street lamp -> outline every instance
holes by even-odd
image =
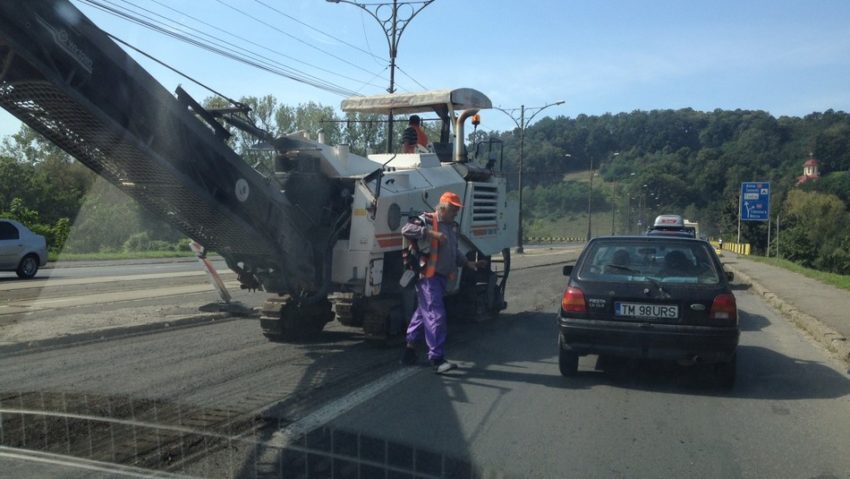
[[[524,133],[527,126],[535,116],[543,110],[549,107],[563,104],[566,102],[562,100],[539,107],[531,107],[527,108],[523,105],[518,109],[504,109],[497,107],[494,108],[506,114],[513,120],[520,132],[520,152],[518,172],[519,204],[519,218],[517,246],[516,253],[522,254],[524,252],[523,247],[522,206],[523,188],[522,182],[524,151]],[[536,110],[526,121],[525,114],[526,110]],[[517,110],[521,111],[519,120],[515,116]]]
[[[405,29],[412,19],[423,9],[435,0],[407,1],[395,1],[383,3],[363,3],[350,0],[325,0],[331,3],[347,3],[358,7],[370,14],[379,24],[384,32],[387,40],[390,58],[390,83],[387,91],[392,95],[395,91],[395,73],[398,44]],[[388,115],[387,138],[387,153],[392,153],[393,131],[393,117],[392,112]],[[400,16],[399,7],[406,7],[406,10]]]
[[[592,196],[593,178],[594,174],[593,169],[593,160],[592,155],[589,155],[590,161],[590,180],[589,184],[588,205],[588,209],[587,236],[586,241],[590,241],[592,233],[591,231],[592,219],[592,213],[591,209],[592,205]],[[612,236],[614,227],[613,224],[613,205],[612,208]],[[612,154],[612,159],[620,154],[617,152]]]

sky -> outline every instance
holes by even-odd
[[[564,100],[533,117],[531,124],[546,116],[573,116],[672,108],[765,110],[776,116],[800,116],[829,109],[850,111],[850,2],[843,0],[666,1],[626,0],[434,0],[407,23],[398,47],[396,82],[398,91],[467,87],[484,92],[495,106],[508,110],[525,105],[527,118],[543,106]],[[135,12],[171,29],[180,28],[198,35],[202,32],[248,50],[270,61],[346,91],[364,95],[383,94],[389,86],[388,41],[379,23],[356,5],[318,0],[71,0],[72,4],[103,29],[231,98],[273,94],[282,104],[295,105],[312,101],[337,108],[345,95],[280,76],[216,55],[94,8],[91,3]],[[128,52],[172,93],[179,84],[200,101],[212,93],[133,51]],[[517,120],[498,110],[483,111],[481,129],[510,130]],[[0,137],[16,132],[21,124],[4,111],[0,111]],[[424,2],[399,7],[401,19]],[[381,0],[364,0],[373,7]]]

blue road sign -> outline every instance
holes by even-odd
[[[740,217],[742,221],[768,221],[770,213],[770,182],[743,182],[741,185],[740,210]]]

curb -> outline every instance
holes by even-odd
[[[187,317],[165,322],[156,322],[140,325],[110,328],[91,332],[75,334],[0,346],[0,356],[7,356],[48,350],[97,342],[120,337],[126,337],[158,331],[164,331],[170,329],[188,327],[225,320],[234,319],[241,316],[226,312],[219,312]]]
[[[777,310],[799,328],[808,333],[826,349],[834,354],[846,364],[850,364],[850,341],[840,333],[834,330],[816,318],[799,310],[796,306],[782,299],[746,274],[730,264],[723,264],[726,269],[733,272],[737,279],[750,284],[755,291],[765,299],[767,303]]]

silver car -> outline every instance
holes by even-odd
[[[25,226],[16,221],[7,219],[0,219],[0,271],[15,271],[20,278],[27,279],[34,277],[40,267],[47,263],[47,250],[46,239],[42,236],[34,233]]]

